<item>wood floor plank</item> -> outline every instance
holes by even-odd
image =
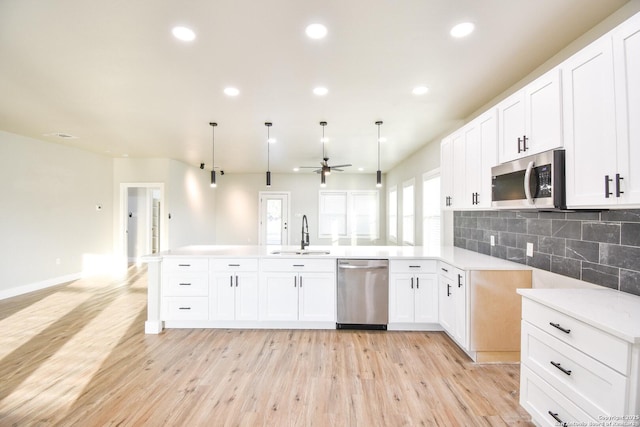
[[[126,279],[92,278],[0,301],[0,425],[162,426],[167,425],[211,426],[476,426],[531,425],[529,415],[518,405],[519,365],[476,365],[442,332],[427,332],[280,330],[168,330],[159,335],[144,335],[146,309],[146,269],[132,267]]]

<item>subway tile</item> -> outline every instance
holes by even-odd
[[[539,237],[535,235],[523,234],[518,234],[517,236],[516,247],[522,249],[526,249],[526,244],[528,243],[532,243],[533,245],[533,251],[538,251],[538,245]]]
[[[595,241],[605,243],[620,244],[620,224],[599,222],[582,222],[582,240],[589,241]]]
[[[517,212],[516,216],[517,218],[521,218],[528,219],[528,218],[537,219],[539,218],[539,215],[537,211],[519,211],[521,212]]]
[[[640,223],[621,223],[621,244],[631,246],[640,246]]]
[[[491,256],[503,259],[506,259],[507,255],[507,247],[505,246],[496,245],[496,246],[491,247]]]
[[[551,236],[551,231],[552,229],[551,224],[551,220],[547,219],[527,219],[527,234],[533,234],[543,236]]]
[[[600,244],[600,264],[612,266],[636,271],[640,271],[640,247],[624,246],[608,244]]]
[[[582,280],[610,288],[614,289],[618,289],[619,277],[619,269],[602,265],[585,262],[582,262]]]
[[[454,227],[454,238],[456,237],[461,238],[459,237],[463,237],[464,229],[460,227]]]
[[[581,262],[578,260],[555,256],[551,256],[551,271],[555,273],[570,277],[577,279],[580,279],[581,273]]]
[[[491,247],[489,243],[481,242],[479,242],[478,245],[478,252],[487,255],[491,255]]]
[[[458,238],[454,237],[454,245],[455,247],[466,248],[466,240],[462,238]]]
[[[582,223],[579,221],[557,220],[553,219],[552,222],[552,236],[556,237],[574,239],[580,239],[581,237]]]
[[[482,241],[486,243],[490,243],[491,239],[490,241],[491,235],[497,236],[497,232],[490,230],[483,230],[483,237]]]
[[[510,261],[515,262],[522,264],[526,264],[526,261],[525,250],[511,247],[507,247],[507,255],[506,259]]]
[[[539,252],[549,254],[556,255],[564,257],[565,253],[566,244],[564,239],[552,237],[540,236],[539,240],[538,249]]]
[[[466,228],[477,228],[477,218],[473,217],[461,217],[460,220],[460,226]]]
[[[483,236],[483,230],[480,230],[472,228],[461,228],[461,233],[460,237],[467,239],[476,240],[482,240]]]
[[[610,221],[633,222],[640,222],[640,209],[636,209],[632,210],[615,210],[605,211],[601,212],[601,221]]]
[[[514,233],[504,232],[500,232],[498,238],[498,244],[503,246],[516,247],[516,236],[518,236]]]
[[[592,221],[600,221],[600,212],[586,211],[577,211],[575,212],[567,212],[566,217],[567,220]]]
[[[625,292],[640,296],[640,272],[622,269],[620,271],[620,290]]]
[[[501,218],[514,218],[517,216],[517,212],[513,211],[509,211],[501,210],[503,211],[499,211],[499,215],[497,215]]]
[[[527,265],[544,270],[549,271],[551,267],[550,256],[549,254],[545,254],[538,252],[534,252],[534,257],[527,257]]]
[[[487,230],[491,228],[491,219],[487,217],[478,217],[477,220],[477,228],[485,230]]]
[[[507,219],[507,230],[508,232],[517,233],[526,233],[527,231],[527,224],[525,219],[515,218],[511,218]]]
[[[477,215],[475,211],[463,211],[462,214],[463,217],[477,217]]]
[[[466,243],[466,249],[476,252],[478,252],[478,241],[476,240],[467,240]]]
[[[461,217],[463,212],[461,211],[455,211],[453,212],[454,218],[457,217]]]
[[[566,247],[565,256],[569,258],[596,263],[600,262],[599,261],[599,243],[593,242],[588,242],[577,240],[571,240],[567,239],[566,242]]]
[[[539,214],[539,218],[542,219],[563,220],[566,218],[566,214],[563,212],[540,212]]]
[[[506,221],[502,218],[491,218],[491,225],[490,229],[492,230],[499,231],[507,231],[507,225]]]

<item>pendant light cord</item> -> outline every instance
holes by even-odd
[[[380,170],[380,124],[382,123],[377,123],[378,127],[378,139],[377,143],[378,147],[378,170]]]
[[[216,170],[215,169],[215,128],[217,125],[217,123],[215,122],[211,122],[209,123],[212,127],[212,171]]]

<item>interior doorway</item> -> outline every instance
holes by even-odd
[[[164,185],[160,183],[129,183],[121,184],[120,207],[121,253],[124,263],[128,264],[133,263],[140,264],[142,256],[157,253],[165,249],[167,240],[167,221],[163,221],[164,201]]]
[[[290,193],[286,192],[259,192],[259,245],[276,245],[283,246],[289,244],[289,226],[290,208],[289,203]]]

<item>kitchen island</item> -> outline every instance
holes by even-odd
[[[144,332],[155,335],[167,328],[336,329],[336,267],[338,259],[364,259],[389,260],[389,330],[445,330],[453,340],[475,360],[512,361],[518,358],[520,302],[512,287],[531,288],[531,272],[529,267],[455,247],[428,248],[404,246],[315,246],[302,250],[298,247],[196,245],[163,252],[143,258],[148,264],[148,314]],[[516,325],[511,332],[500,330],[501,344],[484,350],[485,337],[475,335],[474,330],[491,330],[503,324]],[[504,335],[511,335],[512,345],[504,347]],[[498,313],[493,316],[477,317],[480,311]],[[491,274],[488,288],[481,272]],[[504,287],[505,298],[493,292]],[[486,309],[474,305],[474,301],[483,301]],[[513,318],[511,322],[504,322],[506,314]]]

